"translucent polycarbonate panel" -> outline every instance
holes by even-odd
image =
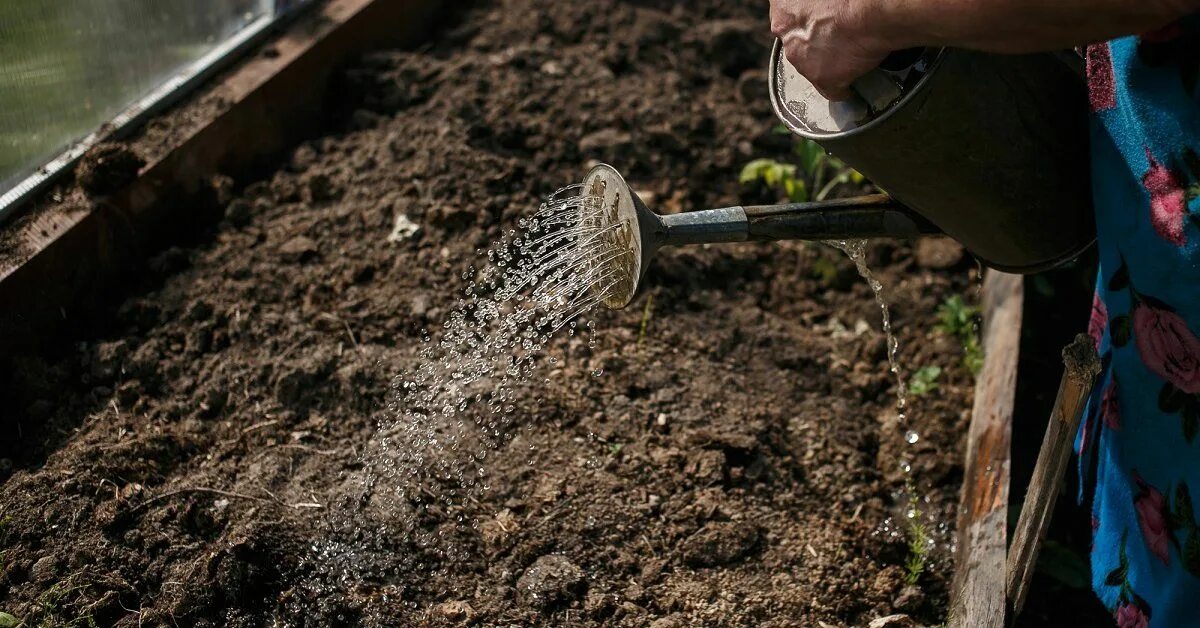
[[[90,133],[174,75],[243,29],[275,11],[276,0],[0,0],[0,193],[9,188],[77,140]]]

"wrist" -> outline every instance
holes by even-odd
[[[927,15],[929,0],[865,0],[866,7],[863,12],[867,32],[877,46],[889,52],[919,46],[932,46],[945,45],[935,33],[931,16]]]

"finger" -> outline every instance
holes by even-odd
[[[813,85],[821,96],[830,101],[846,101],[855,99],[856,96],[848,83],[843,83],[839,82],[835,83],[815,83],[814,81]]]
[[[788,0],[771,0],[770,5],[769,15],[771,31],[774,36],[780,39],[786,39],[786,34],[794,29],[798,24],[797,16],[794,7],[790,7]]]
[[[803,42],[794,40],[785,44],[784,56],[798,72],[811,82],[820,95],[828,100],[853,100],[854,95],[850,88],[850,81],[846,79],[834,79],[824,72],[809,67],[814,60],[810,55],[808,49]]]
[[[793,39],[784,39],[784,56],[797,72],[807,77],[807,68],[808,56],[806,47],[803,42]]]
[[[772,0],[770,4],[769,18],[771,31],[774,36],[783,40],[785,34],[791,29],[791,21],[790,16],[781,6],[780,0]]]

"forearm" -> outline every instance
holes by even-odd
[[[883,35],[890,40],[893,48],[920,46],[948,46],[1006,53],[1021,53],[1065,48],[1153,30],[1193,12],[1200,12],[1200,0],[877,0],[871,12],[877,14]]]

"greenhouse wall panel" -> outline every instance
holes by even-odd
[[[109,120],[172,77],[244,29],[297,3],[267,0],[1,0],[0,5],[0,194],[11,188],[56,155]]]

